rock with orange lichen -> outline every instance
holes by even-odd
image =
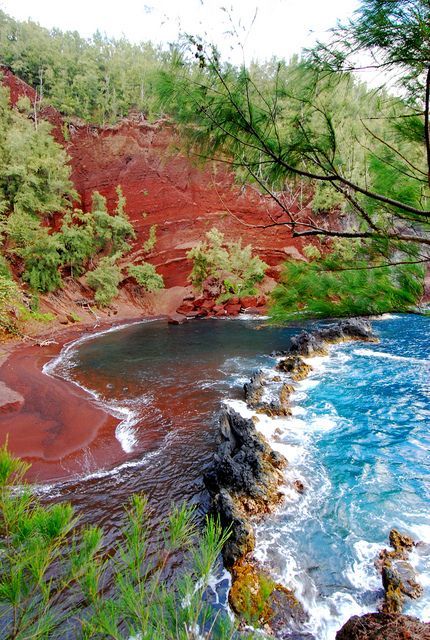
[[[384,549],[380,552],[377,560],[375,564],[381,573],[383,586],[385,593],[383,602],[380,609],[383,613],[389,614],[402,612],[405,604],[406,598],[415,599],[419,598],[422,594],[423,590],[421,585],[417,582],[415,572],[411,564],[408,560],[409,553],[414,548],[415,544],[414,540],[409,536],[402,534],[397,529],[391,529],[389,536],[390,544],[393,549]]]
[[[311,371],[312,373],[312,368],[309,364],[305,363],[303,359],[297,356],[288,356],[287,358],[283,359],[278,363],[277,368],[280,372],[286,373],[290,376],[292,380],[297,381],[302,380],[308,376]]]
[[[284,633],[290,633],[292,625],[302,624],[307,621],[308,617],[303,607],[290,589],[274,581],[266,571],[253,562],[239,561],[232,568],[233,583],[229,593],[229,603],[234,612],[248,624],[261,626],[273,633],[278,637],[284,637]]]

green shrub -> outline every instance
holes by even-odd
[[[98,266],[92,271],[88,272],[87,277],[87,283],[95,292],[94,299],[98,306],[108,306],[118,294],[118,286],[122,279],[121,268],[115,263],[119,256],[115,255],[105,257],[101,259]]]
[[[144,242],[143,247],[143,249],[145,253],[149,253],[155,248],[157,240],[156,232],[157,230],[157,225],[153,225],[150,227],[148,239]]]
[[[236,242],[224,242],[224,236],[217,228],[212,228],[206,235],[206,240],[200,242],[187,253],[187,258],[193,261],[193,267],[189,279],[200,290],[204,281],[207,277],[213,277],[219,282],[223,297],[229,297],[234,294],[245,295],[255,292],[255,284],[263,279],[267,265],[258,257],[252,255],[252,248],[249,244],[243,248],[241,238]]]
[[[61,255],[61,244],[58,238],[58,234],[52,234],[51,236],[46,228],[40,227],[33,235],[31,239],[26,245],[16,249],[15,253],[23,258],[25,266],[24,272],[22,276],[23,281],[28,283],[32,290],[44,293],[57,290],[62,287],[62,280],[59,268],[62,262]]]
[[[8,274],[0,273],[0,328],[7,332],[16,332],[16,324],[14,314],[18,304],[21,302],[21,293],[18,286],[12,279],[10,273]]]
[[[300,317],[334,317],[360,315],[374,315],[394,311],[409,311],[419,300],[423,292],[424,270],[421,264],[405,264],[389,266],[389,258],[374,251],[375,247],[363,244],[358,241],[352,242],[338,241],[333,244],[332,251],[327,255],[321,255],[314,247],[308,253],[314,257],[310,262],[300,261],[292,261],[285,263],[280,283],[273,292],[271,314],[273,320],[278,322]],[[393,258],[392,262],[401,261],[397,253],[397,258]]]
[[[127,269],[129,275],[135,278],[138,284],[143,287],[146,291],[151,292],[164,288],[164,281],[162,276],[157,273],[155,268],[152,264],[145,262],[138,265],[129,265]]]
[[[118,198],[114,216],[107,212],[106,198],[96,191],[92,196],[92,216],[94,223],[94,228],[96,248],[99,251],[108,246],[110,254],[129,251],[130,247],[127,240],[135,238],[135,232],[125,212],[126,199],[123,195],[121,187],[118,185],[116,189]]]
[[[118,544],[105,546],[104,533],[100,526],[81,527],[72,506],[64,502],[44,507],[23,479],[29,465],[12,457],[4,447],[0,452],[0,551],[2,561],[0,567],[0,624],[3,639],[59,640],[68,637],[96,640],[139,638],[143,640],[185,640],[203,635],[209,640],[226,640],[233,637],[234,626],[226,616],[218,615],[203,601],[211,573],[226,538],[216,521],[208,519],[202,533],[198,531],[193,510],[180,506],[173,508],[170,517],[158,525],[161,540],[156,551],[150,551],[148,505],[143,495],[135,495],[129,500]],[[186,571],[177,572],[174,581],[166,584],[163,577],[168,563],[179,552],[186,555]],[[105,589],[109,580],[112,589]]]

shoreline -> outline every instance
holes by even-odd
[[[26,476],[30,482],[39,483],[72,479],[83,473],[90,474],[98,470],[105,470],[130,459],[115,436],[115,430],[122,420],[114,415],[89,391],[68,380],[47,374],[43,368],[57,358],[66,346],[83,338],[91,339],[99,333],[133,323],[154,320],[169,320],[169,310],[161,306],[160,313],[147,313],[141,308],[123,305],[119,314],[94,321],[91,317],[66,327],[59,324],[41,327],[30,336],[3,342],[0,351],[0,441],[2,446],[6,441],[11,452],[32,464]],[[106,448],[90,447],[100,436],[110,442],[112,455],[107,460],[104,456]],[[78,415],[79,427],[75,426]]]
[[[0,441],[7,444],[10,451],[32,465],[25,478],[33,484],[72,479],[84,470],[89,473],[128,459],[115,435],[115,430],[122,420],[113,415],[91,393],[72,382],[44,372],[45,366],[56,359],[66,346],[85,338],[91,339],[101,332],[123,327],[135,322],[166,319],[167,315],[125,314],[98,322],[82,322],[63,328],[57,327],[31,337],[33,344],[21,339],[3,343],[0,355]],[[111,459],[104,458],[108,447]]]

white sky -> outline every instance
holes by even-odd
[[[125,0],[113,2],[106,0],[76,0],[66,2],[62,0],[0,0],[0,8],[13,17],[24,21],[29,17],[45,27],[57,27],[63,30],[76,30],[82,35],[88,37],[98,30],[110,36],[119,37],[123,35],[135,42],[150,40],[155,43],[165,43],[174,41],[180,31],[196,34],[207,34],[207,38],[220,46],[223,57],[229,57],[231,41],[225,34],[231,27],[227,13],[220,8],[224,6],[232,16],[242,44],[245,42],[245,54],[248,61],[252,58],[267,59],[273,56],[289,59],[292,54],[300,52],[303,47],[311,46],[317,38],[324,38],[324,33],[338,21],[350,17],[359,4],[358,0],[226,0]],[[240,62],[237,51],[231,55],[234,62]],[[253,26],[249,29],[257,9],[257,16]]]

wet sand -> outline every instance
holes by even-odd
[[[126,324],[128,319],[113,322],[107,322],[96,327],[75,326],[58,332],[53,337],[56,342],[42,346],[19,343],[3,345],[3,362],[0,367],[1,394],[0,423],[0,447],[6,442],[10,451],[32,464],[26,478],[33,482],[43,482],[70,477],[84,471],[88,472],[108,466],[125,455],[115,437],[115,428],[120,421],[108,413],[91,395],[72,383],[49,376],[42,371],[43,366],[59,354],[64,345],[84,334],[96,333],[111,326]]]

